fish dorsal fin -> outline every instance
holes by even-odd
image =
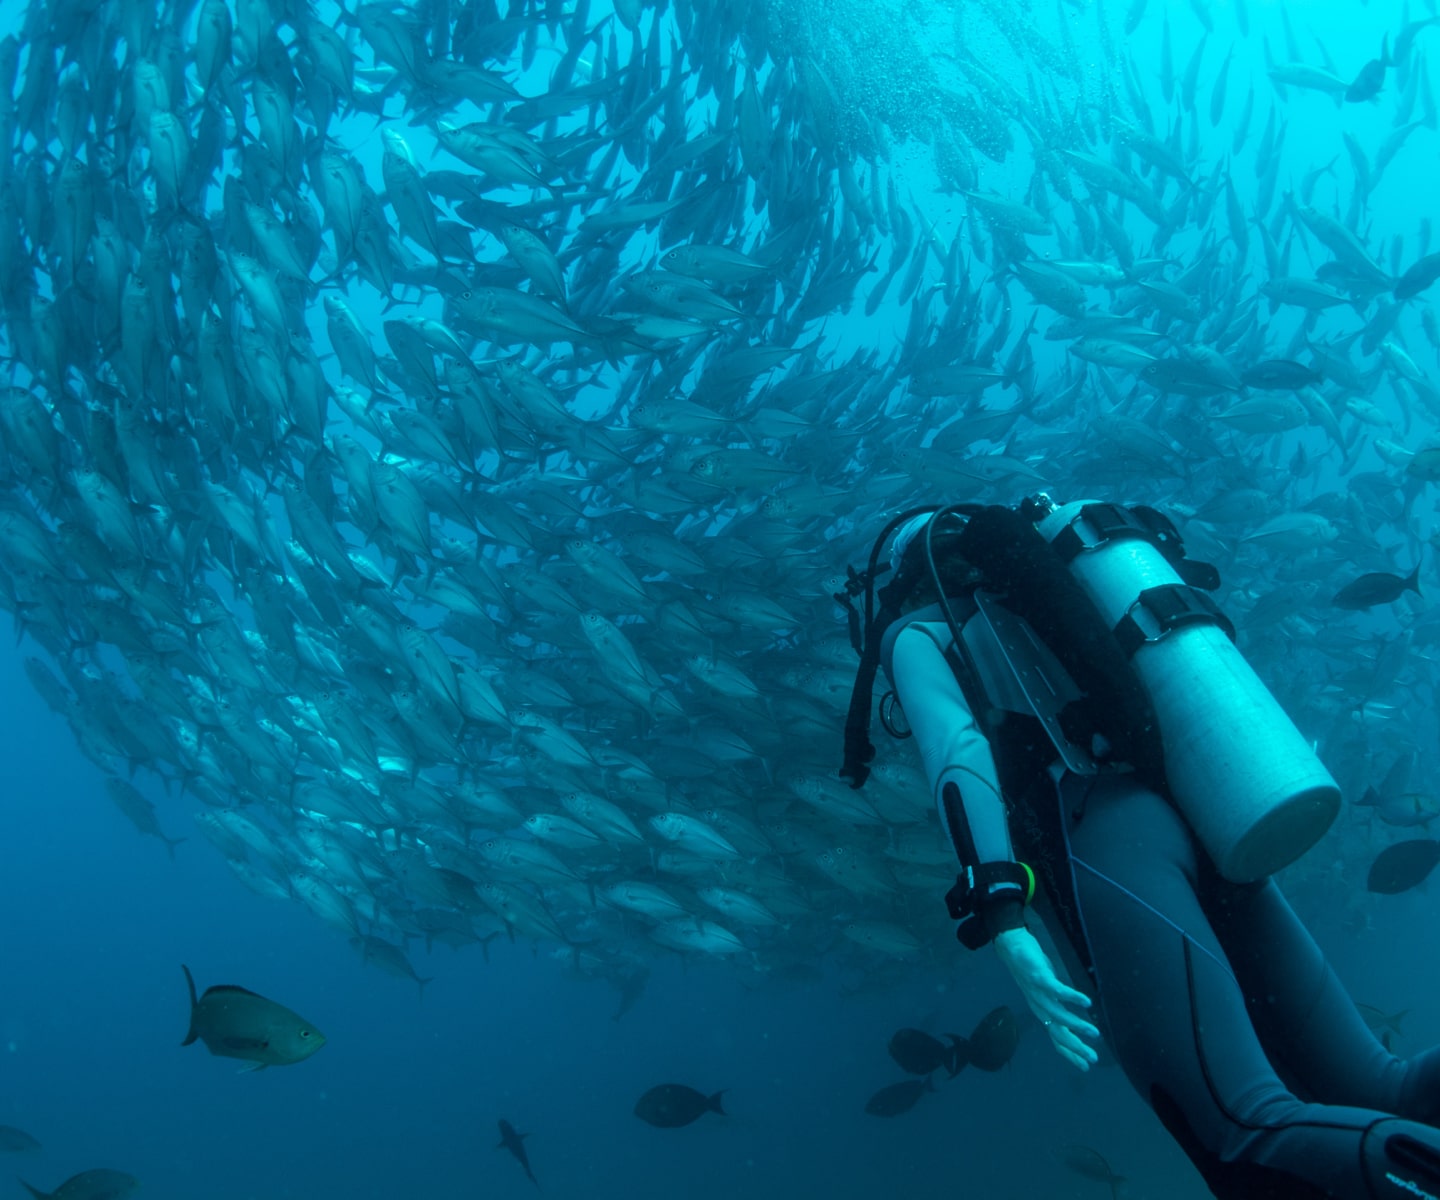
[[[206,999],[214,995],[239,994],[264,999],[259,994],[237,985],[215,985],[206,989],[202,999]]]

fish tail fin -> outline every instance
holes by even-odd
[[[945,1064],[949,1078],[955,1078],[968,1064],[968,1040],[960,1035],[946,1034],[952,1044],[946,1054]]]
[[[1408,577],[1404,581],[1404,588],[1413,591],[1418,595],[1422,594],[1418,586],[1418,576],[1420,568],[1420,562],[1418,561]]]
[[[177,838],[171,838],[162,836],[162,840],[165,844],[171,861],[175,861],[175,847],[187,840],[185,837]]]
[[[720,1115],[727,1115],[722,1106],[722,1098],[726,1089],[722,1089],[708,1097],[706,1103],[708,1111],[714,1112]]]
[[[185,1040],[180,1045],[188,1046],[197,1040],[198,1034],[195,1025],[195,1015],[198,1009],[198,996],[193,977],[187,966],[182,963],[182,971],[184,972],[188,987],[191,1005],[191,1016],[189,1026]]]
[[[16,1179],[36,1200],[49,1200],[52,1194],[43,1192],[23,1180]]]
[[[429,977],[419,978],[418,976],[416,981],[418,986],[420,998],[423,1001],[426,986],[434,980],[434,977]]]

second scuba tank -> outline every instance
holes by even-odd
[[[1236,883],[1259,880],[1296,860],[1320,839],[1338,814],[1342,797],[1335,781],[1276,700],[1229,639],[1217,610],[1185,583],[1141,524],[1113,506],[1087,500],[1052,507],[1035,521],[1040,532],[1069,562],[1070,568],[1130,656],[1156,712],[1170,790],[1176,804],[1223,876]]]

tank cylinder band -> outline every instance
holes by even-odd
[[[1052,546],[1067,564],[1083,551],[1103,546],[1108,542],[1132,538],[1149,542],[1187,584],[1212,591],[1219,587],[1220,577],[1213,565],[1187,558],[1179,532],[1165,514],[1147,506],[1122,507],[1108,503],[1094,502],[1083,506],[1075,517],[1052,539]]]
[[[1134,512],[1116,505],[1105,503],[1091,503],[1083,506],[1077,516],[1054,537],[1052,546],[1067,564],[1084,550],[1096,548],[1110,541],[1128,537],[1141,539],[1154,544],[1163,554],[1171,542],[1166,533],[1141,520]]]
[[[1233,643],[1236,639],[1235,627],[1209,596],[1193,587],[1183,584],[1167,584],[1144,589],[1113,631],[1126,655],[1132,657],[1142,645],[1159,640],[1175,629],[1196,624],[1211,624],[1219,627]]]

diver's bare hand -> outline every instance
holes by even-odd
[[[1048,957],[1034,936],[1027,929],[1019,928],[1000,933],[993,939],[997,953],[1021,991],[1030,1009],[1041,1022],[1059,1054],[1083,1072],[1097,1061],[1098,1053],[1090,1043],[1098,1039],[1100,1030],[1079,1014],[1092,1005],[1090,999],[1082,993],[1064,984],[1057,976]]]

